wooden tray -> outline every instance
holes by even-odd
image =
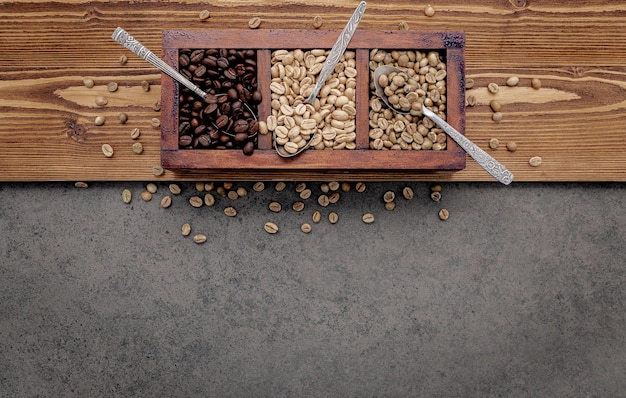
[[[284,170],[330,170],[334,171],[383,170],[460,170],[465,168],[466,153],[449,138],[446,150],[436,151],[382,151],[369,149],[369,53],[373,48],[404,50],[445,50],[447,70],[447,121],[464,135],[465,129],[464,56],[465,35],[460,32],[376,31],[356,31],[348,48],[356,51],[357,77],[356,100],[356,150],[308,150],[294,158],[287,159],[279,157],[273,148],[271,135],[260,135],[257,148],[251,156],[244,155],[241,150],[229,149],[178,149],[178,102],[179,84],[166,75],[162,76],[162,108],[161,163],[165,169],[202,169],[209,170],[232,169],[261,171]],[[217,31],[164,31],[163,36],[163,60],[178,70],[178,51],[183,48],[207,49],[212,48],[243,49],[257,49],[258,90],[263,93],[263,101],[259,104],[258,115],[259,120],[265,120],[270,113],[270,63],[271,51],[275,49],[290,49],[331,48],[341,31],[295,30],[221,30]]]

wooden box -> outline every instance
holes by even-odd
[[[310,149],[293,158],[280,158],[273,147],[271,134],[258,136],[258,146],[252,155],[246,157],[240,149],[179,149],[178,137],[179,113],[179,84],[165,74],[162,78],[162,119],[161,162],[163,167],[169,169],[242,170],[269,171],[276,170],[354,171],[416,170],[460,170],[465,168],[466,153],[448,137],[446,149],[438,151],[428,150],[375,150],[369,148],[369,105],[370,93],[369,52],[375,48],[393,50],[438,50],[445,53],[447,72],[447,121],[463,135],[465,130],[464,53],[465,37],[461,32],[378,31],[357,30],[348,47],[356,52],[357,83],[356,92],[356,150],[320,150]],[[205,49],[257,49],[257,79],[258,89],[264,96],[258,107],[258,120],[265,120],[270,113],[270,66],[271,52],[276,49],[292,49],[331,48],[339,35],[340,31],[306,30],[209,30],[205,31],[164,31],[163,36],[163,60],[178,71],[178,52],[182,48]]]

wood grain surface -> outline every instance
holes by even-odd
[[[111,40],[111,32],[120,25],[159,55],[163,30],[248,29],[248,21],[253,15],[262,18],[260,29],[311,29],[314,15],[323,16],[323,29],[341,29],[358,2],[345,0],[305,1],[262,0],[258,1],[90,1],[66,0],[54,1],[0,1],[0,181],[154,180],[152,168],[160,163],[160,129],[150,126],[150,120],[161,116],[152,106],[160,99],[160,71]],[[437,13],[431,18],[424,15],[425,2],[406,0],[371,1],[358,29],[371,30],[396,30],[403,20],[414,30],[458,30],[466,33],[465,72],[476,84],[467,94],[477,98],[477,105],[466,110],[466,135],[508,167],[519,181],[626,181],[626,3],[621,1],[519,0],[464,0],[430,1]],[[268,180],[291,179],[494,181],[490,176],[468,157],[466,170],[434,173],[366,170],[357,172],[294,171],[264,172],[243,169],[226,172],[194,171],[165,171],[162,180]],[[140,127],[144,153],[138,156],[132,152],[130,131]],[[493,123],[488,102],[496,97],[503,105],[503,121]],[[103,157],[100,146],[106,142],[115,147],[114,158]],[[108,104],[101,109],[93,101],[99,94],[108,98]],[[520,84],[516,87],[504,86],[509,76],[519,76]],[[528,165],[531,156],[541,156],[544,162],[537,168]],[[538,91],[529,87],[531,78],[540,78],[543,86]],[[501,85],[495,96],[485,89],[491,81]],[[513,140],[518,144],[517,152],[508,152],[503,145]],[[202,9],[210,10],[210,19],[201,22],[197,16]],[[489,139],[498,138],[502,145],[493,151],[488,147]],[[88,89],[82,84],[85,77],[93,78],[97,86]],[[100,114],[107,118],[104,126],[96,126],[93,119]],[[119,90],[109,94],[106,84],[117,81]],[[142,79],[151,82],[150,92],[144,92],[140,86]],[[130,117],[125,125],[116,120],[121,111]],[[129,57],[125,66],[118,63],[121,55]]]

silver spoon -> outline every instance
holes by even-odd
[[[495,159],[463,135],[425,106],[422,104],[422,111],[423,115],[429,118],[435,123],[462,148],[482,167],[497,180],[506,185],[510,184],[513,180],[514,176],[509,170]],[[377,68],[374,72],[374,82],[377,94],[381,99],[392,111],[404,114],[409,113],[398,110],[389,103],[388,99],[379,83],[378,77],[382,74],[388,74],[394,72],[405,73],[402,69],[386,65]]]

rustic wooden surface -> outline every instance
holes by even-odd
[[[0,1],[0,181],[153,180],[152,167],[159,164],[160,130],[150,127],[150,119],[160,115],[151,108],[160,98],[160,72],[110,39],[112,31],[120,25],[159,55],[162,30],[246,28],[251,15],[262,17],[261,29],[310,29],[313,15],[323,16],[323,29],[341,29],[358,2],[345,0],[321,1],[310,0],[210,1],[151,2],[147,1],[93,2],[66,0],[55,1]],[[368,1],[368,7],[359,29],[395,30],[402,20],[415,30],[460,30],[466,33],[466,77],[475,79],[476,87],[467,92],[478,98],[478,106],[466,110],[466,135],[487,150],[489,138],[517,142],[519,150],[512,154],[502,147],[489,151],[515,174],[516,181],[626,181],[626,8],[623,1],[573,2],[569,0],[462,0],[430,1],[437,13],[429,19],[423,12],[426,3],[410,0]],[[380,173],[375,170],[358,173],[259,173],[252,170],[222,173],[166,171],[161,180],[229,179],[306,179],[492,181],[491,177],[469,158],[465,170],[456,172],[420,173]],[[491,82],[499,83],[504,117],[501,123],[492,122],[488,101],[494,97],[484,88]],[[130,131],[139,126],[145,151],[140,156],[132,153]],[[104,158],[99,147],[108,142],[116,149],[114,158]],[[508,76],[520,76],[519,88],[502,87]],[[101,110],[94,105],[96,95],[107,95],[109,104]],[[528,88],[532,77],[539,77],[544,85],[539,91]],[[541,167],[530,167],[527,160],[534,155],[544,158]],[[114,81],[121,86],[115,94],[108,94],[105,84]],[[86,76],[95,79],[97,86],[89,90],[81,83]],[[127,124],[121,126],[116,117],[122,110],[130,116]],[[208,21],[200,21],[197,14],[205,8],[212,12]],[[106,115],[107,123],[100,127],[93,125],[96,115]],[[148,93],[143,92],[139,83],[145,79],[153,85]],[[118,63],[121,54],[130,58],[126,66]]]

